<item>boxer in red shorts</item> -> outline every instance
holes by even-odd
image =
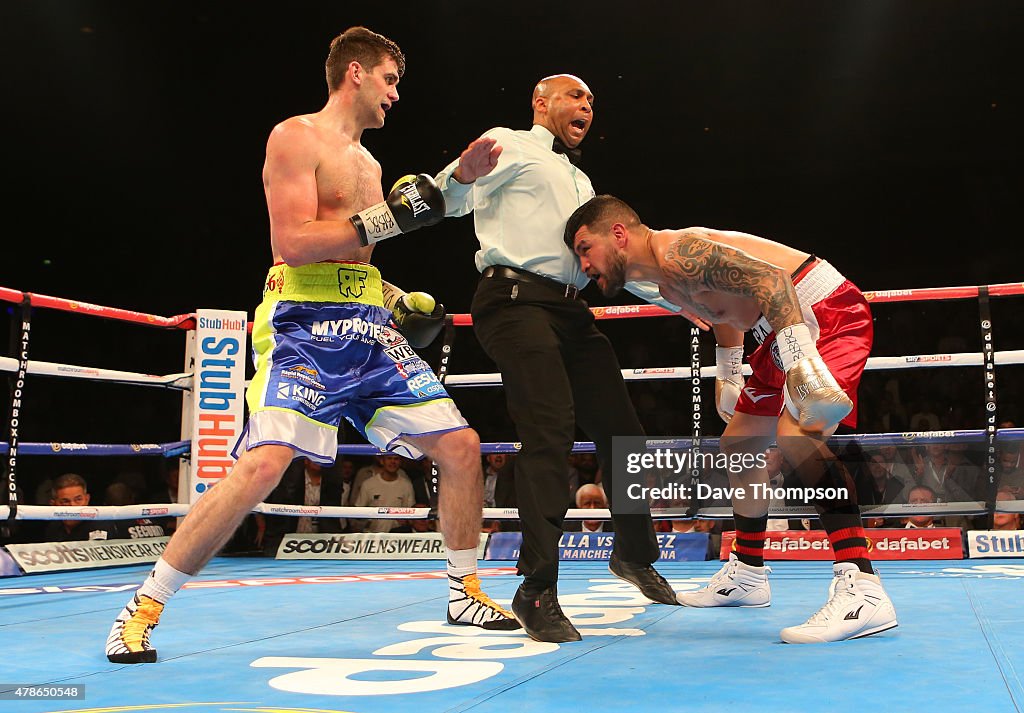
[[[717,341],[716,408],[728,424],[721,440],[722,451],[732,457],[763,454],[773,440],[800,478],[831,542],[836,561],[827,603],[803,624],[782,629],[781,638],[788,643],[832,642],[868,636],[897,626],[895,610],[871,565],[852,478],[825,443],[840,423],[855,425],[857,387],[873,342],[870,309],[860,291],[825,261],[779,243],[744,233],[698,228],[652,231],[626,203],[611,196],[598,196],[579,208],[566,223],[565,242],[579,257],[582,269],[611,297],[627,282],[656,282],[663,297],[712,325]],[[764,459],[757,459],[758,466],[729,474],[737,532],[735,552],[704,589],[677,595],[680,604],[695,607],[729,606],[767,607],[771,597],[763,554],[770,496]],[[744,334],[749,331],[760,346],[749,357],[753,375],[745,384],[741,373]]]

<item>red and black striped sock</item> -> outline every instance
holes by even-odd
[[[735,514],[736,536],[734,548],[738,559],[747,565],[759,567],[764,566],[764,561],[763,557],[768,515],[754,518]]]
[[[854,564],[864,573],[873,574],[873,569],[868,553],[866,536],[859,513],[827,511],[819,513],[822,524],[826,531],[831,544],[836,562],[849,562]]]
[[[874,574],[868,555],[867,542],[856,498],[857,491],[852,477],[844,464],[829,453],[819,454],[819,457],[807,459],[798,470],[801,479],[807,486],[833,488],[842,496],[833,500],[814,502],[822,525],[828,535],[836,562],[849,562],[855,564],[863,573]]]

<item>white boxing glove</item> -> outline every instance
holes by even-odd
[[[718,413],[724,422],[729,422],[735,413],[735,406],[741,394],[745,381],[742,372],[742,361],[744,353],[743,345],[732,347],[724,347],[716,346],[716,361],[715,402]]]

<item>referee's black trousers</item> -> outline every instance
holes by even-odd
[[[612,437],[645,435],[628,394],[611,344],[595,326],[593,316],[583,299],[571,299],[550,286],[495,276],[481,279],[472,304],[473,327],[482,346],[501,371],[509,411],[522,446],[515,463],[515,488],[524,537],[517,570],[527,578],[524,587],[535,592],[558,581],[558,544],[569,499],[568,462],[577,423],[596,446],[605,491],[610,499],[612,474],[611,452]],[[613,515],[616,555],[625,562],[651,564],[660,556],[650,515]]]

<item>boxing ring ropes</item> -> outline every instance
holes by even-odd
[[[60,363],[28,360],[31,308],[51,309],[152,327],[186,331],[196,329],[195,313],[165,317],[0,287],[0,300],[17,306],[11,328],[21,327],[21,351],[14,357],[0,357],[0,371],[13,374],[8,443],[0,445],[7,471],[6,486],[11,503],[0,507],[0,522],[9,523],[14,520],[126,519],[159,516],[185,516],[190,507],[186,502],[116,506],[55,507],[17,503],[17,459],[22,456],[48,455],[181,457],[187,461],[179,471],[179,484],[186,484],[190,440],[159,444],[75,444],[75,450],[61,450],[58,443],[19,443],[19,409],[27,393],[26,376],[49,376],[171,389],[183,392],[183,418],[188,413],[195,372],[189,371],[161,376]],[[1024,363],[1024,350],[995,351],[989,299],[1024,296],[1024,282],[975,287],[944,287],[864,292],[871,304],[974,299],[978,301],[983,352],[869,357],[867,371],[913,368],[983,367],[984,376],[979,385],[984,391],[987,424],[982,429],[845,435],[831,438],[834,448],[855,441],[867,446],[967,443],[988,445],[983,472],[988,476],[985,500],[923,506],[899,504],[864,506],[863,514],[878,517],[902,517],[910,514],[951,515],[975,515],[1024,512],[1024,500],[996,501],[996,444],[1024,440],[1024,428],[997,429],[995,367]],[[274,506],[273,514],[348,518],[423,519],[436,516],[433,508],[381,508],[320,505],[316,506]],[[500,374],[448,374],[456,328],[472,325],[469,314],[448,315],[438,375],[448,388],[492,387],[501,385]],[[714,379],[714,366],[696,367],[692,358],[690,366],[623,369],[624,380],[690,379],[696,392],[702,379]],[[597,320],[677,316],[652,305],[592,308]],[[730,518],[731,508],[694,506],[684,509],[654,509],[655,518]],[[718,438],[698,438],[692,439],[657,440],[660,448],[717,447]],[[516,508],[483,508],[484,520],[519,519]],[[814,517],[810,507],[787,506],[771,508],[773,516]],[[611,515],[607,510],[569,509],[567,519],[607,519]],[[482,443],[481,453],[515,453],[520,445],[513,442]],[[371,445],[341,444],[338,454],[375,455],[381,453]],[[593,443],[576,442],[574,452],[593,452]],[[253,512],[271,512],[267,503],[261,503]],[[179,500],[187,496],[188,487],[179,487]]]

